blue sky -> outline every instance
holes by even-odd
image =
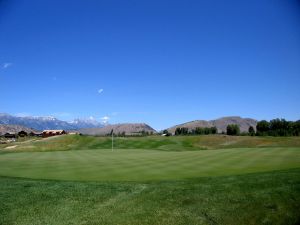
[[[295,0],[260,0],[242,1],[238,0],[190,1],[171,1],[99,0],[95,1],[17,0],[1,0],[0,5],[0,86],[2,97],[0,101],[0,112],[30,115],[52,115],[64,120],[70,120],[74,118],[94,116],[99,120],[104,117],[109,117],[109,123],[134,122],[146,122],[158,130],[180,123],[197,119],[213,119],[223,116],[237,115],[259,119],[285,118],[291,120],[300,119],[300,2]]]

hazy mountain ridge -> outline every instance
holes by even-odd
[[[41,116],[36,117],[32,116],[24,116],[24,117],[9,115],[11,114],[0,113],[0,124],[7,125],[19,125],[23,126],[37,130],[54,129],[75,130],[86,128],[103,127],[103,123],[99,122],[93,118],[83,119],[74,119],[76,120],[70,122],[59,120],[56,118],[51,116],[39,117]]]
[[[31,129],[23,126],[17,125],[0,125],[0,135],[4,135],[6,133],[17,133],[21,131],[24,131],[28,133],[33,132],[37,132],[33,129]]]
[[[0,125],[17,125],[25,127],[28,129],[42,130],[49,129],[79,130],[82,134],[99,135],[105,135],[111,132],[113,128],[115,134],[124,132],[129,135],[131,134],[138,133],[143,131],[151,133],[151,132],[156,133],[156,130],[150,126],[144,123],[124,123],[120,124],[108,125],[104,126],[104,124],[98,121],[92,117],[85,119],[75,119],[71,122],[63,121],[51,116],[42,117],[24,116],[25,117],[9,115],[11,114],[0,113]],[[247,132],[250,126],[256,128],[257,120],[249,118],[244,118],[237,116],[230,116],[228,117],[224,117],[214,120],[198,120],[192,121],[174,126],[167,129],[169,132],[174,134],[177,127],[185,127],[191,130],[197,127],[209,127],[216,126],[219,132],[226,132],[226,128],[228,124],[239,124],[241,132]]]
[[[197,127],[211,127],[216,126],[218,130],[219,133],[224,132],[226,132],[226,128],[228,124],[236,124],[240,126],[241,133],[242,132],[247,132],[250,126],[254,126],[254,130],[256,128],[257,120],[249,118],[244,118],[237,116],[231,116],[227,117],[223,117],[219,118],[220,119],[205,121],[207,120],[198,120],[187,122],[182,124],[176,125],[167,129],[169,132],[174,134],[177,127],[185,127],[189,129],[190,130],[194,129]]]
[[[157,131],[147,124],[143,123],[121,123],[123,124],[108,125],[102,128],[98,128],[82,129],[81,128],[80,133],[87,135],[105,135],[110,134],[113,129],[114,133],[114,134],[123,133],[124,131],[126,135],[131,135],[136,134],[142,132],[142,131],[152,133],[150,132],[157,133],[155,132]]]
[[[91,117],[90,118],[84,119],[77,118],[70,122],[68,123],[71,124],[73,127],[74,125],[77,129],[88,128],[99,128],[104,126],[104,124],[96,120],[95,118]]]

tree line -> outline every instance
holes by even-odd
[[[300,120],[296,121],[288,121],[284,119],[274,119],[269,121],[263,120],[257,122],[256,129],[252,126],[249,127],[248,132],[241,132],[239,125],[235,124],[231,124],[227,125],[226,129],[226,133],[222,132],[223,134],[232,135],[239,135],[262,136],[300,136]],[[175,135],[200,135],[217,134],[218,132],[217,127],[197,127],[191,130],[185,127],[177,127],[175,131]],[[167,130],[164,130],[163,133],[171,135]]]
[[[300,120],[296,121],[288,121],[284,119],[275,119],[268,121],[264,120],[258,121],[256,127],[256,132],[253,126],[250,126],[247,134],[252,136],[256,135],[257,136],[300,136]],[[241,133],[238,125],[234,124],[229,124],[226,130],[228,135],[239,135],[244,134],[246,133]]]
[[[259,136],[300,136],[300,120],[296,121],[288,121],[284,119],[274,119],[269,121],[263,120],[258,122],[256,128],[256,135]]]
[[[188,128],[184,127],[177,127],[175,130],[175,135],[203,135],[216,134],[217,132],[217,127],[213,126],[215,127],[196,127],[195,129],[189,130]],[[164,134],[170,135],[170,133],[166,130],[164,130],[163,133]]]

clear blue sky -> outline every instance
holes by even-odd
[[[1,92],[0,111],[13,114],[52,115],[65,120],[81,117],[93,116],[99,119],[105,116],[110,118],[110,123],[129,122],[145,122],[158,129],[195,119],[214,119],[222,116],[237,115],[259,119],[285,118],[291,120],[300,119],[300,2],[295,0],[248,0],[181,1],[95,0],[82,1],[38,0],[0,0],[0,88]]]

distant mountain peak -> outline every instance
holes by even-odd
[[[92,117],[90,117],[86,119],[76,119],[73,121],[69,122],[60,120],[52,116],[25,116],[27,115],[21,116],[15,116],[5,113],[0,113],[0,124],[8,125],[12,125],[11,124],[24,126],[36,129],[37,130],[54,129],[75,130],[81,129],[84,128],[88,128],[103,127],[103,124]]]
[[[26,118],[30,118],[38,120],[51,121],[53,121],[58,120],[58,119],[52,116],[30,116],[32,117],[28,116],[30,117],[23,117]]]
[[[33,116],[24,114],[20,114],[12,115],[4,113],[0,113],[0,117],[1,115],[12,116],[20,118],[34,119],[39,120],[39,119],[44,120],[56,120],[58,119],[52,116]]]
[[[77,118],[72,121],[68,122],[71,124],[75,125],[80,128],[90,128],[103,127],[105,124],[101,122],[100,122],[95,118],[91,116],[87,118]]]

